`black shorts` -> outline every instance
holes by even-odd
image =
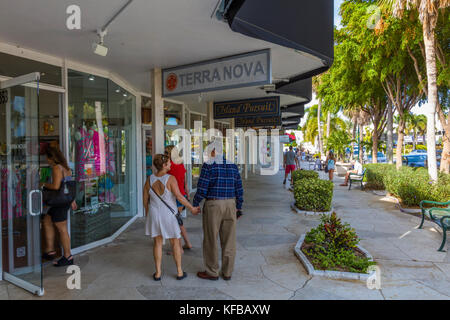
[[[62,222],[67,220],[68,216],[68,212],[70,208],[70,206],[66,207],[52,207],[48,210],[47,214],[51,217],[52,222]]]

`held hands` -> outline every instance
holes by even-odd
[[[197,214],[201,213],[201,209],[199,205],[198,207],[193,207],[191,210],[192,214],[195,215],[199,215]]]

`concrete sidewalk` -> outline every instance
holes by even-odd
[[[299,215],[289,209],[294,195],[282,185],[283,176],[280,172],[277,176],[250,175],[245,184],[244,216],[238,221],[238,246],[235,270],[231,281],[210,281],[197,278],[195,272],[203,270],[201,217],[189,215],[185,223],[194,248],[183,255],[183,266],[189,277],[181,281],[175,279],[176,271],[172,257],[164,254],[163,261],[163,275],[161,283],[152,280],[154,269],[151,238],[144,236],[144,222],[141,218],[111,244],[94,249],[75,257],[82,273],[82,290],[69,290],[66,286],[67,275],[64,270],[49,266],[44,269],[45,297],[38,298],[6,282],[0,282],[0,299],[251,299],[450,299],[450,254],[436,251],[441,241],[441,236],[430,222],[426,222],[423,230],[414,229],[421,220],[417,217],[402,213],[388,200],[357,188],[353,190],[338,186],[343,178],[336,177],[333,205],[339,216],[354,227],[362,239],[361,243],[375,258],[381,270],[381,290],[368,290],[364,282],[332,280],[318,277],[310,277],[292,251],[300,235],[319,224],[319,217]]]

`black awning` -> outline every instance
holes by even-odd
[[[312,98],[312,78],[305,79],[301,79],[296,81],[292,81],[288,83],[283,82],[276,84],[276,88],[275,92],[281,94],[286,94],[304,98],[306,102],[310,102]]]
[[[319,74],[328,69],[332,64],[334,56],[334,4],[332,0],[233,0],[226,13],[226,17],[231,29],[242,34],[301,51],[312,55],[322,60],[324,66],[308,72],[303,78]],[[297,79],[303,75],[298,75]]]
[[[282,129],[292,129],[296,130],[298,128],[298,124],[288,124],[286,125],[282,125]]]
[[[299,123],[301,121],[302,117],[303,116],[293,116],[284,118],[281,119],[283,124],[286,123]]]
[[[300,116],[304,116],[305,110],[304,105],[306,104],[304,103],[295,103],[297,104],[293,104],[285,106],[281,108],[281,113],[294,113],[299,115]]]

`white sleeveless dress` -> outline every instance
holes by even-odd
[[[146,220],[146,235],[151,235],[151,237],[161,236],[165,239],[171,239],[175,238],[177,239],[181,237],[181,231],[177,220],[175,216],[157,196],[151,188],[149,192],[150,197],[149,210]],[[172,192],[167,189],[167,182],[170,177],[169,173],[159,178],[153,174],[150,177],[150,187],[158,180],[164,185],[164,193],[160,196],[176,213],[177,211],[176,198]]]

